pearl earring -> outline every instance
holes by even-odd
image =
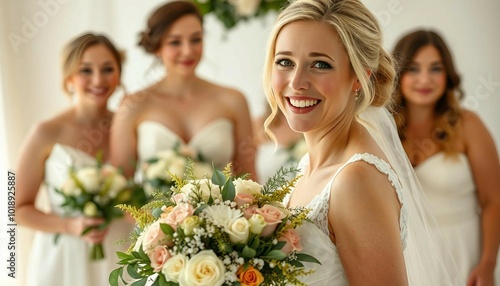
[[[356,88],[355,93],[354,99],[357,101],[359,98],[359,91],[361,90],[357,89]]]

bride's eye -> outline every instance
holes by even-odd
[[[88,75],[92,73],[92,69],[90,68],[81,68],[80,70],[79,68],[79,73]]]
[[[293,66],[293,62],[289,61],[291,60],[285,59],[279,59],[274,62],[279,66],[285,67],[289,67]]]
[[[313,64],[314,69],[315,68],[322,69],[331,69],[332,67],[331,65],[323,61],[318,61]]]

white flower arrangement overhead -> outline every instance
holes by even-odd
[[[215,15],[223,24],[228,30],[234,27],[240,20],[247,20],[265,15],[270,11],[279,11],[289,0],[194,0],[203,15],[214,13]]]

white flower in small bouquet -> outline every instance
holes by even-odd
[[[102,218],[106,221],[96,228],[106,228],[112,220],[123,216],[123,212],[114,206],[121,204],[128,204],[136,206],[140,206],[146,203],[146,196],[140,187],[133,184],[124,177],[116,167],[106,164],[102,164],[98,155],[97,164],[94,166],[86,166],[79,168],[70,168],[68,178],[62,186],[55,188],[58,193],[64,197],[64,201],[61,206],[65,209],[67,215],[83,215],[87,217],[97,217]],[[90,260],[98,260],[104,258],[103,244],[93,244],[90,250]],[[95,227],[89,227],[83,231],[81,235],[83,236]]]
[[[304,285],[299,278],[314,272],[305,268],[303,262],[320,263],[313,257],[302,252],[301,240],[295,229],[306,220],[308,210],[304,208],[287,209],[280,203],[291,190],[297,179],[285,180],[286,175],[297,171],[294,167],[283,168],[263,186],[251,180],[233,177],[229,164],[223,171],[214,170],[211,178],[195,176],[191,162],[187,170],[187,180],[173,176],[177,183],[169,195],[158,193],[154,200],[139,209],[125,205],[118,206],[129,213],[137,220],[137,227],[132,236],[135,240],[126,253],[118,252],[120,266],[110,274],[109,281],[112,286],[119,285],[124,269],[139,285],[156,276],[153,285],[163,286],[178,285],[182,286],[201,285]]]
[[[211,164],[207,163],[203,156],[194,149],[186,145],[181,144],[177,144],[174,148],[158,152],[156,156],[150,159],[142,165],[143,175],[143,186],[146,193],[151,195],[156,192],[169,192],[171,187],[174,186],[175,182],[172,176],[176,176],[180,178],[184,177],[189,160],[196,162],[195,174],[201,178],[204,174],[212,175],[212,168]]]

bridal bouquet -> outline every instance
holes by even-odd
[[[151,278],[155,279],[153,285],[163,286],[178,285],[182,286],[201,285],[219,286],[226,285],[304,285],[298,278],[313,272],[304,268],[303,262],[319,263],[314,257],[300,252],[302,248],[300,238],[295,230],[306,218],[308,210],[303,208],[286,209],[280,202],[291,190],[297,179],[288,181],[284,178],[288,173],[298,171],[293,168],[283,168],[263,186],[250,180],[233,177],[228,165],[223,172],[214,169],[212,177],[199,178],[194,175],[192,164],[188,164],[187,181],[174,176],[177,184],[169,195],[158,194],[155,200],[139,209],[124,205],[118,207],[130,212],[137,222],[137,229],[132,235],[134,241],[127,253],[117,252],[120,266],[110,274],[109,281],[111,285],[119,285],[124,269],[137,285],[143,285]]]
[[[66,210],[67,214],[74,215],[84,215],[88,217],[97,217],[104,218],[105,223],[97,227],[102,229],[106,228],[112,220],[123,216],[123,212],[114,206],[124,203],[139,206],[146,204],[146,197],[142,189],[132,184],[121,174],[117,168],[107,164],[102,164],[98,159],[98,164],[94,166],[87,166],[79,168],[70,168],[69,172],[69,176],[65,183],[59,188],[54,189],[63,196],[64,200],[61,206]],[[102,244],[94,244],[90,250],[90,260],[98,260],[104,258],[104,252]],[[83,231],[81,235],[83,236],[95,227],[89,227]]]
[[[196,161],[195,174],[200,177],[206,174],[211,175],[212,171],[211,164],[208,164],[201,154],[189,146],[181,144],[177,144],[173,149],[169,149],[164,151],[158,152],[156,156],[150,159],[142,165],[143,175],[143,186],[146,193],[151,195],[156,192],[169,192],[171,187],[174,185],[173,175],[183,179],[188,164],[188,160]]]

